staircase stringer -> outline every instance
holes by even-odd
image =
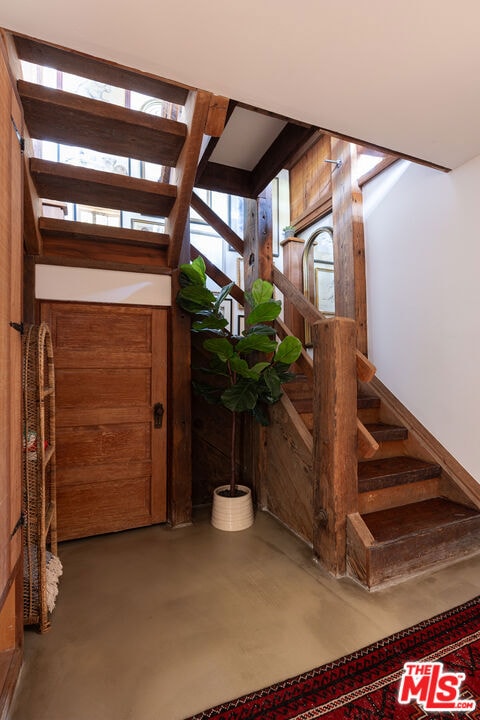
[[[170,244],[167,261],[170,268],[176,268],[180,262],[188,260],[189,251],[184,246],[184,236],[197,168],[199,160],[204,133],[207,123],[212,96],[208,91],[190,91],[185,107],[187,130],[187,138],[179,157],[175,170],[175,183],[177,187],[177,194],[175,202],[166,222],[166,231],[170,238]]]

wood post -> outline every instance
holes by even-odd
[[[245,290],[250,290],[254,281],[258,278],[273,282],[272,218],[271,189],[267,188],[255,201],[245,200],[244,261]],[[250,479],[258,502],[261,507],[266,507],[266,492],[264,480],[266,474],[264,468],[266,460],[266,429],[262,427],[252,418],[246,418],[245,429],[245,455],[243,459],[243,464]],[[246,316],[249,308],[245,308]]]
[[[315,323],[312,327],[314,350],[314,419],[313,442],[315,486],[314,491],[314,517],[313,542],[314,552],[323,566],[336,577],[346,573],[346,517],[357,510],[357,457],[356,450],[357,422],[356,401],[357,393],[356,370],[356,331],[354,319],[335,318]]]
[[[303,293],[303,262],[304,240],[293,237],[289,237],[282,241],[283,251],[283,273],[298,290]],[[305,322],[303,317],[296,308],[288,296],[285,295],[283,305],[285,323],[292,333],[304,343],[305,337]]]
[[[169,451],[167,493],[167,514],[169,523],[173,526],[191,523],[192,503],[191,423],[191,370],[190,366],[191,350],[191,317],[177,306],[175,299],[179,288],[179,270],[172,274],[172,298],[169,367],[170,365],[169,408]]]
[[[357,347],[362,353],[367,354],[366,280],[362,199],[362,195],[353,173],[356,159],[356,147],[349,142],[331,137],[331,157],[339,164],[332,170],[332,201],[334,236],[335,297],[335,312],[337,316],[352,318],[357,322]]]

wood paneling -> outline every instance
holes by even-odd
[[[312,437],[295,412],[288,397],[284,395],[279,402],[270,408],[271,425],[265,429],[266,447],[266,461],[264,465],[266,474],[263,480],[265,487],[264,492],[266,508],[287,526],[302,537],[309,543],[313,543],[313,515],[314,507],[313,498],[314,488],[312,452]]]
[[[324,161],[330,158],[330,136],[323,135],[300,159],[290,170],[290,215],[292,224],[299,225],[304,217],[313,212],[328,200],[331,196],[331,183],[332,165]]]
[[[57,494],[59,538],[64,539],[108,532],[166,521],[167,413],[167,311],[133,307],[44,302],[41,307],[42,317],[51,326],[56,371],[57,435]],[[162,429],[153,426],[153,404],[162,401],[165,411]]]

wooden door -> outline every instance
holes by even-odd
[[[22,318],[22,216],[23,186],[21,146],[19,141],[23,126],[22,112],[15,93],[4,55],[3,39],[0,35],[0,435],[1,449],[0,472],[0,717],[4,716],[12,695],[21,664],[23,637],[23,610],[22,603],[23,569],[21,560],[22,538],[19,521],[21,513],[21,466],[22,444],[21,411],[21,335],[19,331]],[[17,324],[17,329],[11,326],[12,322]]]
[[[40,317],[50,325],[53,341],[56,387],[57,495],[59,541],[158,523],[166,520],[167,407],[167,310],[128,306],[53,302],[42,302]],[[154,405],[160,410],[154,423]]]

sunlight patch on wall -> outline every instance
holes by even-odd
[[[363,203],[363,207],[364,219],[366,219],[386,197],[398,182],[403,175],[407,170],[411,163],[405,160],[396,163],[381,174],[373,190],[368,195],[364,194]],[[374,184],[375,180],[370,184]]]

